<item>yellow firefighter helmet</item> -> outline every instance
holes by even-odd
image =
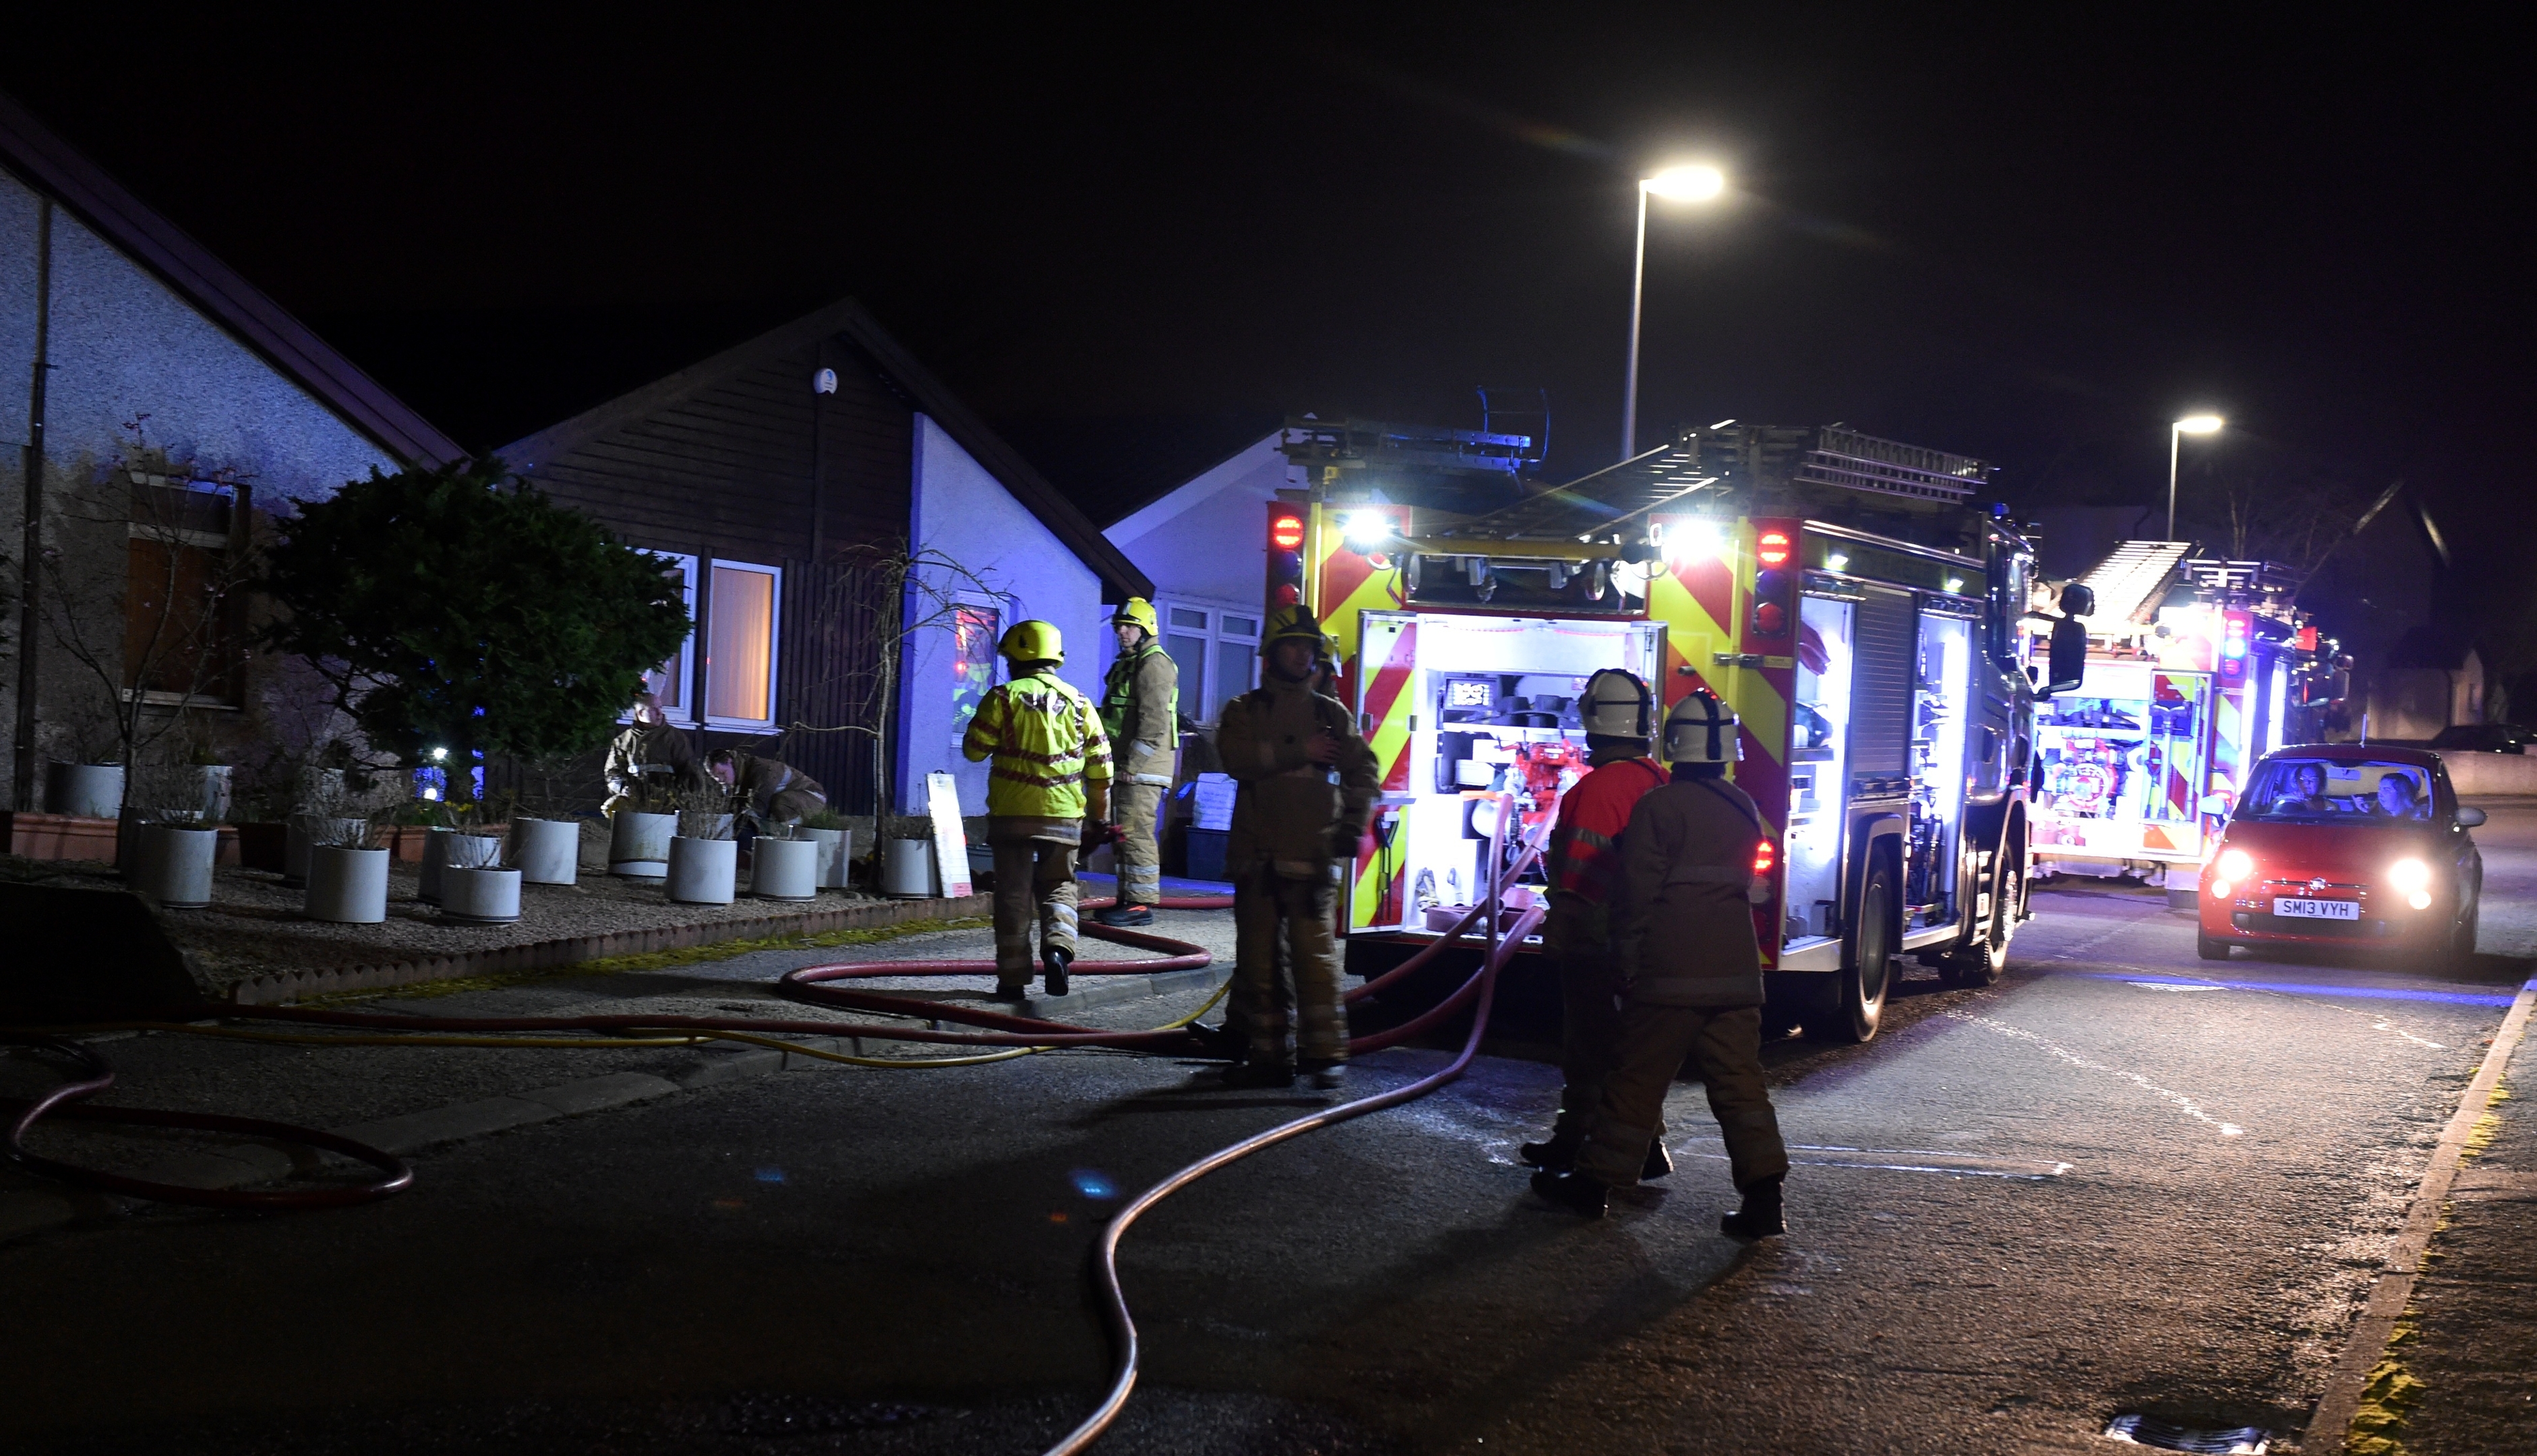
[[[1151,602],[1141,597],[1132,597],[1117,607],[1111,620],[1113,626],[1133,624],[1139,627],[1150,637],[1158,636],[1158,616]]]
[[[1259,649],[1263,657],[1268,656],[1279,641],[1300,639],[1313,642],[1318,660],[1331,660],[1334,656],[1334,644],[1310,609],[1298,603],[1280,607],[1270,615]]]
[[[1064,651],[1060,631],[1053,623],[1037,619],[1026,619],[1015,623],[1001,637],[998,650],[1003,657],[1014,663],[1041,662],[1064,663]]]

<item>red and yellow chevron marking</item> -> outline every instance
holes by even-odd
[[[1337,692],[1343,702],[1355,699],[1359,671],[1361,614],[1368,610],[1398,609],[1403,605],[1403,586],[1399,561],[1390,559],[1379,569],[1368,555],[1349,546],[1333,508],[1319,505],[1312,510],[1308,541],[1308,604],[1334,640],[1340,666]],[[1410,522],[1407,506],[1351,506],[1347,514],[1374,512],[1390,517],[1395,534],[1406,536]]]
[[[1408,790],[1410,724],[1416,701],[1410,689],[1416,665],[1417,625],[1414,618],[1387,613],[1370,618],[1358,616],[1359,648],[1368,679],[1362,709],[1369,726],[1368,740],[1378,761],[1379,788],[1388,794]],[[1387,877],[1380,855],[1361,858],[1355,868],[1351,891],[1349,926],[1353,928],[1375,923],[1385,916],[1387,899],[1406,872],[1405,859],[1395,863]],[[1405,848],[1405,842],[1397,832],[1395,843]]]
[[[1764,529],[1777,529],[1789,537],[1794,561],[1799,521],[1741,521],[1718,524],[1716,549],[1683,551],[1650,583],[1650,611],[1665,624],[1664,683],[1659,695],[1668,708],[1696,687],[1707,687],[1736,712],[1742,724],[1743,757],[1729,775],[1753,798],[1774,845],[1783,844],[1788,810],[1787,757],[1794,677],[1792,637],[1750,646],[1745,642],[1755,571],[1755,536]],[[1775,855],[1771,903],[1755,908],[1756,925],[1765,967],[1775,965],[1780,941],[1778,908],[1786,871],[1784,855]],[[1762,666],[1721,666],[1715,655],[1762,649],[1772,650]],[[1708,523],[1689,517],[1660,519],[1668,539],[1700,530]]]

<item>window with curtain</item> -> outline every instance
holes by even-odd
[[[712,565],[708,612],[705,675],[706,718],[714,726],[738,728],[771,727],[774,719],[774,674],[779,570],[772,567],[718,561]]]
[[[952,702],[951,740],[955,746],[961,742],[984,695],[995,686],[1002,612],[995,606],[965,603],[954,606],[952,618]]]

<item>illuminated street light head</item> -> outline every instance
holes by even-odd
[[[1693,164],[1666,168],[1640,182],[1641,189],[1653,196],[1677,201],[1707,201],[1720,197],[1725,189],[1726,179],[1719,168],[1705,164]]]
[[[2191,415],[2176,420],[2173,427],[2180,433],[2205,434],[2216,432],[2224,426],[2224,420],[2220,415],[2204,413]]]

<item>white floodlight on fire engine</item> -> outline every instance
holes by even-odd
[[[1392,535],[1391,522],[1382,513],[1374,511],[1357,511],[1343,517],[1342,528],[1345,538],[1350,546],[1363,550],[1380,544]]]
[[[1708,559],[1718,555],[1723,545],[1723,538],[1716,522],[1706,518],[1691,518],[1668,524],[1663,534],[1662,550],[1667,563],[1676,565]]]

